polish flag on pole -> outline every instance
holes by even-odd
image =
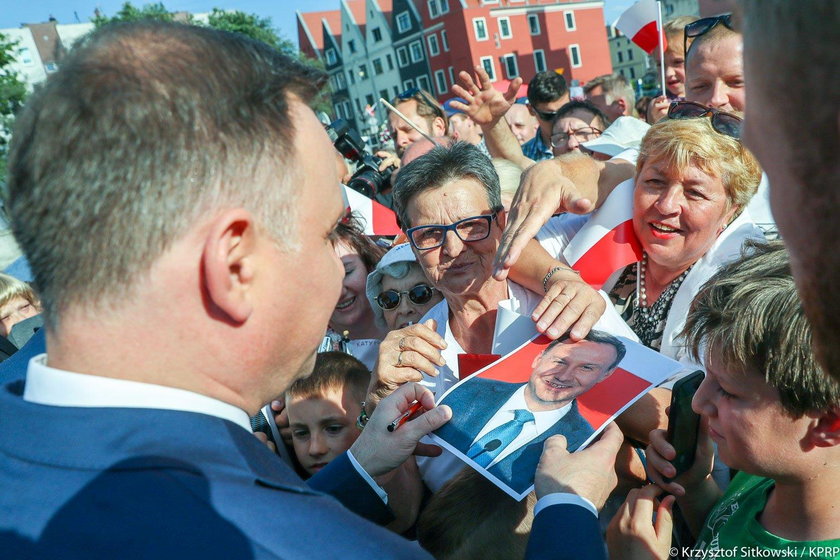
[[[651,54],[662,40],[662,52],[667,46],[663,34],[656,31],[662,29],[658,2],[654,0],[639,0],[623,13],[617,21],[615,27],[647,53]]]
[[[374,235],[391,236],[400,234],[401,231],[397,224],[396,215],[392,210],[377,202],[346,186],[342,185],[345,205],[345,208],[358,214],[363,220],[366,235]]]
[[[600,289],[610,276],[616,271],[641,259],[642,249],[633,229],[632,216],[634,180],[630,179],[617,186],[604,203],[590,218],[581,230],[576,234],[563,253],[570,266],[581,274],[582,279],[595,288]]]

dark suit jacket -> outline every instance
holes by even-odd
[[[18,381],[0,388],[0,549],[7,558],[156,558],[250,559],[255,558],[383,558],[383,550],[392,558],[429,558],[423,551],[394,534],[354,514],[322,490],[338,496],[360,513],[388,510],[343,455],[306,484],[251,434],[229,421],[198,413],[145,409],[55,407],[26,403],[21,397],[24,382]]]
[[[4,559],[57,558],[64,560],[134,559],[179,560],[198,557],[203,560],[292,559],[335,558],[369,560],[373,558],[429,558],[419,547],[361,518],[386,520],[387,508],[354,469],[345,453],[305,483],[251,434],[229,421],[197,413],[149,409],[53,407],[24,402],[21,371],[6,371],[12,382],[0,387],[0,550]],[[606,559],[596,517],[575,505],[553,505],[536,516],[526,559]],[[554,538],[559,528],[578,537],[574,540]]]
[[[449,422],[435,432],[438,436],[442,437],[459,450],[466,454],[476,436],[502,406],[522,384],[516,384],[480,378],[476,378],[460,387],[448,395],[442,402],[452,407],[453,417]],[[494,465],[487,470],[505,483],[518,493],[522,493],[532,485],[536,468],[545,440],[553,435],[562,434],[567,438],[569,450],[575,450],[590,436],[594,433],[594,429],[578,411],[577,403],[573,401],[571,410],[553,426]]]

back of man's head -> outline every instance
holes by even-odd
[[[565,78],[561,75],[553,71],[537,73],[529,82],[527,95],[530,106],[534,107],[538,104],[553,102],[568,94],[568,87]]]
[[[288,219],[295,201],[293,165],[285,175],[268,177],[256,172],[259,163],[269,161],[279,167],[291,159],[294,133],[289,114],[289,95],[308,100],[323,81],[323,75],[265,45],[241,35],[206,28],[159,22],[108,25],[89,36],[63,60],[61,68],[31,97],[16,120],[9,162],[8,202],[13,230],[31,265],[48,323],[55,327],[62,310],[84,303],[103,308],[131,295],[138,279],[148,275],[151,265],[200,217],[221,208],[240,207],[250,210],[275,237],[295,240],[294,222]]]
[[[417,523],[417,533],[419,544],[439,560],[453,560],[465,558],[523,558],[533,520],[536,498],[533,492],[524,500],[517,502],[476,471],[468,467],[463,470],[432,496]]]
[[[622,74],[618,73],[614,73],[597,77],[587,83],[584,87],[584,91],[588,98],[591,98],[591,93],[600,86],[604,104],[608,106],[613,104],[617,100],[624,99],[624,115],[635,116],[635,93],[632,86]]]

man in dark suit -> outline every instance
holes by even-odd
[[[305,484],[252,435],[248,418],[312,369],[315,353],[339,295],[344,271],[331,243],[344,209],[333,171],[319,162],[335,149],[307,104],[326,77],[265,44],[213,29],[154,22],[100,28],[75,48],[17,116],[9,161],[8,208],[15,235],[30,263],[42,302],[47,353],[32,357],[24,377],[13,363],[0,390],[0,550],[9,558],[316,558],[427,557],[420,549],[353,513],[381,522],[387,518],[386,497],[373,478],[398,467],[413,451],[431,452],[417,441],[450,417],[448,406],[435,407],[431,392],[409,383],[381,402],[354,446]],[[550,537],[554,528],[574,525],[585,549],[601,558],[594,512],[616,480],[610,470],[621,438],[617,428],[584,456],[567,456],[564,441],[554,441],[539,480],[544,512],[537,515],[530,557],[562,557],[558,549],[583,557]],[[385,427],[417,400],[427,412],[390,433]]]
[[[518,493],[525,492],[533,482],[535,470],[546,439],[557,434],[565,435],[568,451],[574,451],[595,432],[593,427],[578,411],[576,398],[610,375],[626,353],[623,343],[614,336],[598,331],[591,331],[583,340],[575,342],[566,336],[552,342],[534,359],[528,384],[509,383],[477,377],[457,388],[442,400],[453,409],[453,419],[437,430],[437,434]]]

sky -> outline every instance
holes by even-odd
[[[286,38],[297,44],[296,11],[300,10],[310,12],[315,11],[334,10],[339,8],[341,0],[160,0],[168,10],[198,13],[209,12],[215,7],[231,10],[237,10],[271,18],[273,26]],[[97,7],[107,16],[115,15],[125,0],[36,0],[32,1],[0,0],[0,29],[20,27],[21,23],[38,23],[47,21],[51,15],[62,24],[88,22]],[[635,0],[605,0],[605,23],[611,23]],[[132,0],[133,4],[138,7],[159,0]]]

